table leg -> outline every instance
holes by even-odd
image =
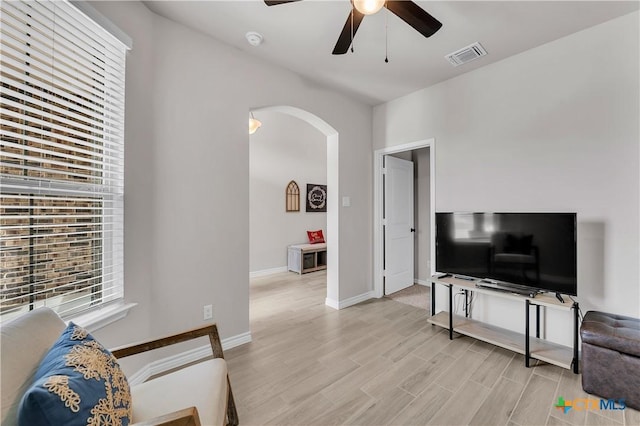
[[[450,283],[449,286],[449,339],[452,340],[453,338],[453,287]]]
[[[464,290],[465,311],[465,317],[467,318],[469,317],[468,306],[468,290]]]
[[[431,286],[431,316],[435,315],[435,308],[436,288],[436,283],[432,281]]]
[[[527,298],[525,301],[526,310],[525,311],[525,365],[528,369],[530,366],[530,353],[529,330],[529,311],[530,303]]]
[[[573,359],[573,373],[578,375],[579,371],[579,355],[578,348],[579,342],[578,344],[579,322],[579,306],[577,302],[573,302],[574,318],[574,336]]]

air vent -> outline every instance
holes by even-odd
[[[487,54],[486,50],[480,45],[481,44],[477,42],[470,45],[445,56],[445,57],[452,65],[456,67],[463,64],[470,62],[478,58]]]

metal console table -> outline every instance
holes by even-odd
[[[476,287],[477,280],[471,280],[452,277],[442,278],[432,277],[431,296],[431,313],[435,312],[436,285],[448,286],[448,311],[442,311],[430,317],[428,321],[433,324],[449,329],[449,338],[453,340],[453,332],[469,336],[524,355],[526,368],[530,366],[530,359],[536,359],[568,369],[578,375],[579,367],[578,337],[579,329],[579,304],[571,299],[571,303],[563,303],[553,296],[541,294],[533,298],[521,295]],[[467,306],[469,294],[473,292],[524,302],[525,308],[525,331],[521,333],[499,327],[470,318]],[[540,306],[568,311],[573,311],[573,348],[565,346],[540,338]],[[454,286],[464,291],[465,299],[464,316],[453,314],[453,290]],[[536,337],[530,336],[530,306],[536,306]]]

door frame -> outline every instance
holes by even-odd
[[[431,138],[385,148],[374,151],[374,189],[373,200],[374,204],[373,233],[373,282],[374,286],[373,291],[373,296],[377,298],[383,297],[384,293],[383,282],[384,284],[384,272],[383,268],[384,250],[383,226],[384,206],[383,164],[384,156],[390,154],[414,150],[422,148],[429,148],[430,162],[430,261],[432,275],[435,267],[435,139]]]

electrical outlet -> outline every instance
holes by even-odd
[[[211,305],[205,305],[203,308],[203,320],[209,320],[213,318],[213,306]]]

